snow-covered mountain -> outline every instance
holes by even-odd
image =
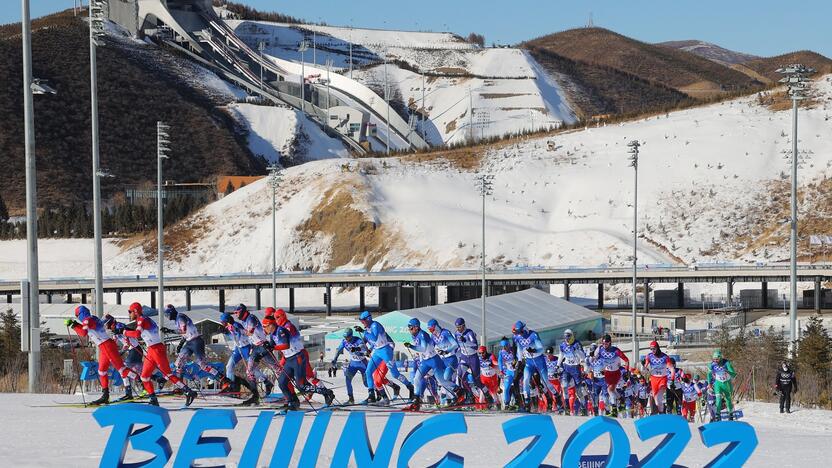
[[[786,227],[781,223],[789,192],[784,182],[789,162],[781,152],[790,148],[791,113],[771,110],[762,98],[749,97],[615,125],[589,128],[484,147],[386,158],[320,160],[287,169],[278,197],[277,226],[278,266],[283,270],[303,270],[476,267],[480,248],[481,200],[473,185],[478,170],[494,174],[494,193],[487,198],[487,258],[494,269],[526,265],[564,266],[623,265],[630,255],[633,173],[627,158],[627,142],[636,138],[643,143],[639,164],[640,262],[645,264],[726,261],[776,261],[787,257]],[[180,243],[172,241],[176,260],[170,270],[189,274],[269,271],[271,242],[270,189],[264,179],[213,203],[170,233],[171,239],[188,239]],[[831,75],[816,82],[814,102],[800,113],[800,147],[812,151],[801,167],[801,252],[811,253],[807,237],[827,228],[825,188],[832,170]],[[120,253],[109,262],[116,272],[152,272],[153,239]]]
[[[682,40],[680,41],[670,41],[657,44],[663,46],[683,50],[716,62],[727,65],[740,64],[760,57],[745,53],[730,50],[709,42],[698,40]]]
[[[404,114],[407,107],[411,114],[424,114],[428,120],[423,127],[414,121],[414,128],[424,133],[429,143],[439,146],[461,142],[471,138],[480,139],[551,128],[574,122],[576,118],[561,87],[524,50],[504,48],[481,48],[463,41],[455,35],[442,33],[380,30],[235,20],[227,20],[238,36],[254,47],[263,41],[265,55],[324,68],[331,62],[331,72],[349,76],[384,96],[385,62],[391,102]],[[298,49],[304,38],[312,45],[303,54]],[[352,44],[353,71],[349,70],[350,50]]]

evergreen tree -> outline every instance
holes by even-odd
[[[229,180],[227,185],[224,191],[224,195],[228,195],[232,193],[233,193],[234,189],[232,182]]]
[[[806,370],[810,370],[818,376],[825,378],[829,369],[830,351],[830,346],[832,346],[832,341],[824,327],[821,318],[816,315],[809,318],[804,334],[797,344],[797,363],[800,369]]]
[[[9,218],[8,210],[6,205],[1,195],[0,197],[0,223],[5,223]]]

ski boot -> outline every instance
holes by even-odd
[[[371,388],[372,389],[368,389],[368,397],[359,404],[366,405],[376,402],[376,396],[375,389]]]
[[[460,404],[466,401],[468,397],[468,395],[466,391],[461,387],[457,387],[454,391],[455,399],[454,399],[452,404]]]
[[[355,404],[354,397],[353,395],[349,395],[346,403],[347,405],[351,405]]]
[[[382,388],[382,389],[378,390],[379,399],[378,400],[377,405],[380,406],[389,406],[390,404],[390,400],[387,395],[386,391]]]
[[[294,397],[287,402],[287,411],[296,411],[300,409],[300,402],[298,398]]]
[[[102,394],[99,398],[89,403],[89,406],[96,406],[105,405],[109,403],[109,389],[103,389]]]
[[[132,401],[133,399],[132,391],[127,386],[127,390],[125,392],[124,396],[114,401],[116,403]]]
[[[185,406],[188,407],[190,406],[197,396],[197,392],[196,391],[186,387],[185,393],[186,399]]]
[[[325,401],[325,405],[327,406],[331,406],[335,398],[334,392],[333,391],[329,389],[324,388],[320,390],[323,394]]]
[[[408,399],[413,401],[415,393],[414,387],[412,383],[408,383],[407,382],[406,387],[408,391]]]
[[[614,406],[611,411],[610,414],[611,417],[616,418],[618,417],[618,407],[616,406]]]
[[[411,404],[403,408],[403,411],[412,411],[416,412],[420,411],[422,402],[420,398],[416,397],[417,398],[413,399]]]
[[[259,392],[256,385],[251,388],[252,392],[250,397],[239,404],[239,406],[256,406],[259,402]]]
[[[265,389],[265,393],[264,397],[268,397],[272,393],[274,386],[274,384],[270,381],[265,379],[264,384]]]
[[[154,406],[158,407],[159,405],[159,403],[156,395],[154,394],[149,394],[149,399],[148,404]]]
[[[389,384],[393,391],[393,396],[392,400],[397,400],[400,396],[401,387],[391,382]]]

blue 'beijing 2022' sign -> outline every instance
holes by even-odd
[[[147,405],[124,404],[99,408],[92,414],[101,427],[113,426],[100,463],[100,467],[164,467],[173,455],[170,443],[164,434],[171,421],[167,409]],[[339,437],[331,463],[331,467],[347,467],[352,456],[357,467],[393,467],[392,455],[404,417],[403,412],[393,412],[389,416],[375,449],[370,442],[364,413],[357,411],[349,414]],[[228,437],[202,436],[205,431],[235,429],[237,422],[235,411],[228,409],[200,409],[195,411],[182,438],[173,463],[174,468],[188,468],[201,458],[222,459],[227,457],[231,449]],[[605,467],[631,467],[631,447],[627,434],[615,419],[600,416],[588,420],[567,439],[561,454],[561,467],[582,467],[582,453],[595,439],[608,435],[611,443]],[[507,444],[530,438],[530,442],[505,467],[517,468],[540,465],[548,455],[558,436],[553,420],[549,415],[533,414],[515,417],[501,424]],[[634,421],[638,437],[643,441],[664,435],[662,441],[636,466],[650,468],[672,466],[691,439],[690,426],[683,418],[671,415],[656,415]],[[758,443],[754,428],[745,422],[723,421],[706,424],[698,428],[700,438],[705,447],[727,444],[726,448],[706,466],[716,468],[741,466],[752,454]],[[468,433],[464,413],[443,413],[427,418],[403,437],[394,466],[406,468],[415,453],[435,440],[448,435]],[[304,412],[289,412],[284,416],[277,442],[269,463],[270,468],[288,467],[294,451],[304,416]],[[268,430],[275,415],[274,411],[261,411],[242,450],[238,466],[244,468],[257,466]],[[303,446],[298,467],[315,467],[332,412],[320,411],[315,417]],[[463,467],[464,458],[448,451],[435,466],[446,468]],[[150,453],[151,457],[141,462],[127,464],[123,461],[129,444],[135,450]]]

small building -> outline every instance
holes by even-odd
[[[637,313],[636,318],[636,332],[640,334],[650,334],[659,328],[673,330],[686,330],[686,317],[679,315],[646,313]],[[631,312],[618,312],[611,315],[610,331],[613,333],[632,333],[632,316]]]
[[[328,126],[342,134],[349,137],[358,142],[366,140],[367,126],[369,122],[369,116],[360,110],[347,106],[333,106],[328,109]]]

